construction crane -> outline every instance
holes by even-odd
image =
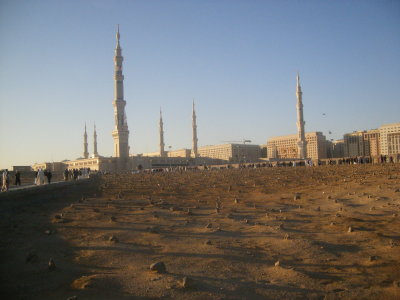
[[[250,143],[253,141],[246,139],[244,139],[240,141],[221,141],[224,143],[240,143],[247,144],[245,143]]]

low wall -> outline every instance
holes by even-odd
[[[97,185],[100,179],[100,175],[95,175],[90,178],[86,179],[82,179],[75,181],[65,181],[55,182],[50,184],[46,184],[37,186],[33,185],[20,188],[16,189],[10,189],[9,191],[0,193],[0,201],[5,199],[27,197],[50,194],[62,192],[68,193],[72,191],[76,188],[84,186],[92,187],[95,185]]]

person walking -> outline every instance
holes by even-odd
[[[19,171],[16,171],[15,176],[15,185],[18,186],[18,185],[21,186],[21,182],[20,175],[21,175]]]
[[[36,184],[39,185],[43,185],[44,183],[44,173],[42,169],[39,169],[37,175]]]
[[[3,171],[2,178],[2,186],[1,191],[8,191],[9,187],[9,176],[8,169],[6,169]]]
[[[49,185],[51,183],[52,175],[51,171],[47,171],[46,175],[48,182]]]
[[[69,174],[68,169],[65,169],[64,172],[64,181],[68,181]]]

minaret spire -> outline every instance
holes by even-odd
[[[165,157],[166,155],[165,151],[164,134],[163,124],[162,113],[161,106],[160,108],[160,116],[159,125],[160,143],[160,157]]]
[[[306,159],[307,157],[307,144],[305,136],[305,131],[304,127],[305,123],[303,115],[302,91],[301,89],[300,82],[300,77],[298,72],[297,74],[297,87],[296,91],[297,101],[297,120],[298,136],[298,140],[297,144],[298,148],[298,158],[302,159]]]
[[[198,144],[197,131],[196,117],[195,108],[195,103],[193,98],[192,111],[192,132],[193,136],[192,137],[192,157],[196,158],[197,156],[198,158],[198,147],[197,142]]]
[[[94,157],[98,157],[99,156],[97,150],[97,135],[96,130],[96,126],[94,123],[94,148],[93,155]]]
[[[89,157],[88,148],[87,134],[86,127],[86,122],[85,124],[84,139],[84,150],[83,155],[86,160]]]
[[[120,46],[120,39],[119,24],[116,35],[117,44],[115,51],[114,64],[115,68],[114,83],[115,81],[114,90],[114,102],[113,100],[115,125],[113,130],[112,135],[114,139],[114,156],[128,158],[129,156],[129,142],[128,144],[129,132],[126,118],[125,109],[126,102],[124,99],[124,92],[123,83],[124,77],[122,71],[122,65],[123,59],[122,54],[122,50]]]

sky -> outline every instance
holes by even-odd
[[[296,75],[299,71],[302,89],[306,132],[322,131],[328,139],[340,139],[347,132],[377,128],[382,124],[400,122],[400,1],[343,1],[171,0],[130,1],[120,0],[0,0],[0,168],[82,157],[84,125],[88,128],[89,153],[93,153],[93,125],[97,127],[99,155],[113,156],[113,83],[115,37],[116,27],[120,24],[126,106],[131,154],[158,151],[159,139],[158,126],[160,106],[163,112],[166,149],[191,148],[191,111],[193,98],[196,104],[199,146],[249,139],[255,144],[265,144],[268,138],[296,133]]]

